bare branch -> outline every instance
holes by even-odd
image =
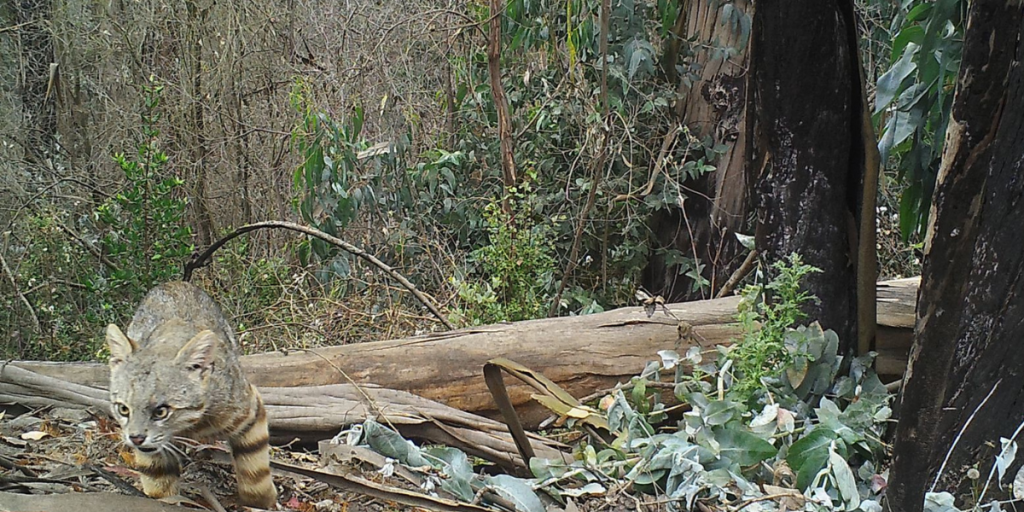
[[[419,300],[425,306],[449,329],[455,329],[454,325],[443,315],[432,301],[416,288],[416,286],[392,268],[372,255],[353,245],[340,239],[313,228],[290,222],[280,221],[266,221],[240,227],[231,233],[217,241],[201,254],[196,255],[185,265],[183,280],[189,281],[194,270],[207,266],[213,253],[230,240],[247,233],[261,229],[274,228],[285,229],[306,234],[322,240],[338,247],[369,262],[396,280]]]

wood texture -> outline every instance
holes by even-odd
[[[970,466],[987,475],[999,450],[999,438],[1010,438],[1024,419],[1024,386],[1024,352],[1019,348],[1024,335],[1024,242],[1019,233],[1024,220],[1024,181],[1020,178],[1024,163],[1024,35],[1024,15],[1018,2],[979,0],[970,3],[961,65],[932,206],[932,215],[926,240],[916,338],[897,411],[899,415],[888,496],[890,510],[920,512],[926,490],[950,491],[968,497],[976,483],[965,476]],[[1006,494],[992,484],[985,499],[999,499]],[[1021,464],[1018,457],[1007,469],[1007,475],[1014,475]]]
[[[693,341],[680,341],[676,322],[661,312],[648,319],[641,307],[627,307],[593,315],[515,322],[400,339],[284,353],[278,352],[242,357],[248,377],[258,386],[271,407],[287,402],[273,402],[274,388],[370,383],[393,390],[403,391],[468,412],[487,414],[496,412],[482,376],[483,365],[490,359],[504,356],[546,376],[577,397],[627,381],[664,349],[686,350]],[[108,375],[106,363],[56,363],[21,361],[9,363],[0,372],[0,401],[20,402],[43,393],[53,382],[40,379],[50,376],[68,384],[64,389],[54,389],[52,399],[94,406],[105,404]],[[882,282],[878,287],[879,351],[881,356],[877,364],[884,375],[902,375],[913,325],[916,279]],[[692,325],[701,345],[727,343],[739,332],[734,320],[738,297],[667,305],[674,315]],[[511,402],[520,409],[530,402],[530,388],[510,382]],[[528,422],[539,420],[543,413],[537,408]],[[19,368],[33,373],[18,373]]]

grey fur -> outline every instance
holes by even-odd
[[[201,289],[185,282],[172,282],[157,286],[144,298],[127,330],[127,338],[136,345],[122,362],[111,360],[110,393],[113,415],[121,424],[125,440],[131,446],[129,436],[145,436],[147,440],[139,447],[147,449],[165,450],[174,436],[184,434],[204,416],[227,417],[250,408],[250,390],[239,363],[234,333],[215,302]],[[181,350],[199,334],[208,330],[212,332],[212,344],[209,364],[197,369],[190,364],[192,353]],[[153,414],[159,406],[170,406],[170,414],[164,419],[154,418]],[[131,412],[127,418],[118,413],[118,404],[125,404]],[[108,343],[113,354],[115,343],[108,328]]]

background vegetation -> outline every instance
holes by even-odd
[[[673,0],[611,2],[607,58],[601,58],[599,0],[512,0],[502,16],[501,74],[512,122],[518,183],[503,181],[497,111],[487,69],[487,5],[476,1],[326,2],[299,0],[248,3],[150,0],[105,2],[0,2],[0,201],[0,306],[3,357],[64,360],[96,358],[103,324],[128,321],[133,307],[153,283],[175,278],[192,250],[245,223],[270,219],[299,220],[364,248],[406,275],[462,325],[561,314],[582,314],[627,304],[652,259],[666,262],[694,297],[711,295],[708,262],[692,253],[654,244],[650,218],[700,198],[693,184],[712,173],[732,143],[729,135],[678,121],[678,106],[699,88],[703,62],[742,61],[751,25],[746,2],[709,1],[721,24],[739,43],[674,36],[681,5]],[[916,274],[915,251],[938,161],[957,67],[965,1],[859,1],[863,52],[885,166],[878,211],[882,278]],[[414,299],[356,258],[282,232],[263,231],[233,242],[193,278],[217,296],[238,328],[246,351],[396,337],[438,327]]]

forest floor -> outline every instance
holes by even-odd
[[[83,493],[109,493],[111,502],[116,494],[138,497],[131,509],[143,512],[173,510],[173,507],[222,511],[247,510],[236,503],[234,472],[226,444],[202,445],[192,442],[183,446],[188,457],[184,458],[181,496],[156,502],[142,496],[138,472],[132,469],[132,451],[121,442],[117,424],[105,416],[78,409],[48,408],[24,412],[9,408],[0,414],[0,510],[26,510],[4,502],[4,492],[25,495],[48,495],[67,498],[67,510],[75,512],[104,512],[112,509],[113,503],[103,501],[95,508],[77,498]],[[371,512],[425,510],[378,498],[338,489],[316,479],[275,470],[275,482],[278,488],[280,509],[307,512],[367,511]],[[351,475],[392,488],[416,492],[424,492],[404,477],[404,471],[387,472],[367,461],[351,459],[340,465],[337,460],[330,461],[313,450],[285,446],[273,448],[272,460],[320,471],[336,472],[340,469]],[[647,504],[624,493],[579,500],[564,509],[573,512],[613,512],[629,510],[661,510],[652,497],[646,497]]]

